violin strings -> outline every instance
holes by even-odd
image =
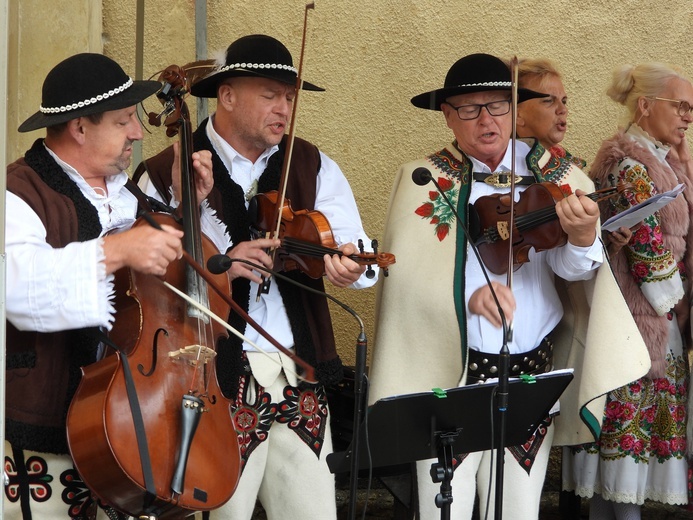
[[[309,242],[291,238],[283,238],[283,246],[288,246],[292,251],[303,254],[321,257],[325,254],[337,254],[342,255],[341,251],[323,246],[314,244]]]
[[[525,231],[537,226],[551,221],[556,218],[557,213],[554,205],[553,205],[515,217],[515,227],[520,231]],[[619,187],[613,187],[596,191],[586,195],[590,199],[597,202],[614,196],[620,193]],[[490,227],[484,235],[492,242],[501,240],[498,232],[495,227]]]

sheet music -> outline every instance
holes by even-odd
[[[642,202],[623,211],[606,220],[602,225],[602,230],[611,232],[617,230],[620,226],[630,228],[642,221],[644,219],[653,214],[658,210],[675,199],[686,187],[682,184],[678,184],[675,188],[669,191],[655,195]]]

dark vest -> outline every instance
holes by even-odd
[[[71,330],[52,333],[20,331],[7,321],[6,422],[5,428],[7,440],[15,446],[24,449],[63,454],[68,452],[65,429],[66,413],[81,377],[80,367],[95,361],[97,342],[84,330]],[[101,228],[96,209],[82,194],[77,186],[47,152],[39,138],[25,156],[7,167],[7,189],[26,202],[40,218],[47,231],[47,242],[54,248],[64,247],[72,242],[89,240],[100,236]]]
[[[315,367],[318,380],[325,385],[339,382],[342,378],[342,365],[336,351],[333,330],[326,298],[300,289],[281,280],[273,280],[278,284],[291,326],[297,355]],[[226,168],[206,135],[207,119],[200,124],[193,137],[194,150],[209,150],[212,154],[215,186],[208,197],[208,202],[225,224],[234,244],[250,239],[250,220],[246,209],[243,190],[239,185],[232,181]],[[296,138],[292,152],[292,162],[287,185],[287,197],[294,209],[314,209],[317,177],[320,167],[320,156],[317,147],[304,140]],[[239,377],[243,370],[241,359],[242,341],[233,336],[219,345],[217,350],[218,376],[221,387],[227,396],[234,395]],[[171,167],[174,151],[169,147],[158,155],[146,161],[138,167],[133,177],[135,181],[146,171],[162,197],[170,203]],[[278,189],[286,145],[286,136],[279,145],[279,151],[272,155],[265,171],[259,179],[258,192],[262,193]],[[232,284],[232,298],[247,311],[250,297],[250,282],[244,278],[236,278]],[[282,273],[303,284],[324,292],[323,279],[315,280],[297,271]],[[228,321],[236,330],[245,331],[246,323],[232,311]]]

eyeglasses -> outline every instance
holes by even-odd
[[[687,101],[683,100],[679,100],[659,97],[651,97],[650,99],[656,100],[660,100],[678,104],[677,109],[677,114],[682,117],[687,114],[691,115],[693,112],[693,108]]]
[[[455,106],[446,101],[444,102],[457,111],[458,117],[462,120],[472,120],[478,118],[481,113],[481,109],[485,108],[491,116],[500,116],[509,113],[511,105],[511,100],[501,100],[483,104],[470,104]]]

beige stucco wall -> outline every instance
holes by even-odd
[[[693,20],[689,2],[658,3],[647,0],[600,1],[542,0],[483,1],[477,0],[316,0],[315,10],[309,14],[307,46],[303,77],[328,89],[323,93],[307,93],[301,97],[297,133],[314,142],[341,165],[353,188],[367,230],[375,239],[381,236],[391,182],[399,164],[435,150],[451,138],[440,114],[413,108],[408,101],[413,95],[442,86],[445,73],[456,59],[471,52],[487,52],[506,57],[548,57],[556,60],[563,70],[571,107],[570,129],[564,145],[590,162],[602,140],[615,130],[622,111],[603,94],[615,65],[659,59],[680,65],[693,77],[693,63],[688,59],[693,45]],[[19,121],[33,112],[24,101],[29,97],[36,99],[39,84],[48,66],[70,52],[87,49],[88,20],[74,4],[96,5],[86,0],[56,3],[48,0],[21,0],[25,18],[18,20],[18,31],[33,31],[33,37],[23,37],[18,78],[23,79]],[[297,58],[299,52],[305,2],[301,0],[209,0],[208,5],[208,44],[210,51],[224,49],[236,37],[257,32],[269,33],[283,41]],[[146,0],[144,72],[147,76],[172,63],[183,64],[194,60],[194,0]],[[104,52],[121,63],[128,72],[134,73],[135,1],[102,0]],[[373,338],[374,290],[358,291],[339,290],[332,293],[355,308],[368,324],[368,337]],[[335,310],[340,348],[347,364],[354,361],[351,353],[358,331],[352,319]],[[167,144],[162,129],[145,138],[144,155],[151,154]],[[47,31],[51,31],[54,44],[49,50],[43,43]]]
[[[15,130],[26,118],[38,110],[41,99],[41,90],[43,79],[56,63],[74,54],[82,52],[102,52],[102,2],[91,0],[73,0],[58,2],[47,0],[8,0],[8,72],[7,135],[7,161],[12,161],[27,150],[36,138],[45,134],[41,131],[20,134]]]

